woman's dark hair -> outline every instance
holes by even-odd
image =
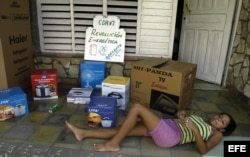
[[[236,123],[233,117],[228,113],[219,113],[222,114],[227,115],[229,117],[230,121],[227,127],[226,127],[224,132],[222,132],[223,136],[227,136],[231,134],[236,128]]]

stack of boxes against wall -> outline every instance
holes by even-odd
[[[185,109],[191,104],[192,98],[192,89],[193,89],[197,65],[195,64],[188,63],[159,58],[150,58],[132,63],[131,78],[118,76],[103,76],[101,81],[93,83],[92,87],[96,88],[101,84],[101,89],[97,88],[97,90],[101,90],[102,96],[94,99],[103,99],[103,96],[107,98],[116,98],[116,105],[111,103],[110,106],[117,106],[114,108],[121,110],[126,110],[128,102],[138,102],[150,108],[169,114],[174,115],[178,110]],[[90,127],[97,127],[102,126],[101,121],[103,120],[115,122],[115,110],[110,108],[108,104],[98,102],[96,101],[91,101],[88,108],[90,113],[88,118]],[[92,69],[90,68],[92,72],[91,76],[94,78],[98,70],[92,67],[96,67],[100,68],[98,61],[91,61]],[[82,87],[86,88],[86,73],[87,70],[82,65]],[[104,114],[106,119],[101,119]],[[115,124],[110,123],[111,127]],[[86,63],[90,61],[82,61]],[[105,67],[100,69],[105,70]],[[109,113],[110,117],[106,115]],[[87,85],[90,85],[90,81]],[[94,84],[100,84],[98,86]]]
[[[1,0],[0,3],[0,16],[1,14],[0,23],[0,73],[1,71],[0,78],[0,121],[15,117],[17,117],[28,114],[29,110],[28,108],[27,97],[23,89],[30,87],[30,79],[30,75],[34,68],[33,62],[32,45],[31,32],[30,25],[29,0]]]
[[[114,127],[116,120],[116,110],[126,110],[131,94],[131,101],[139,102],[153,109],[173,115],[177,110],[184,109],[191,103],[192,97],[192,92],[196,71],[196,65],[194,64],[175,61],[159,58],[153,58],[136,62],[132,65],[131,78],[131,85],[130,82],[130,78],[119,76],[111,76],[105,77],[105,72],[106,66],[105,62],[95,61],[83,61],[81,64],[81,88],[72,88],[67,95],[67,101],[78,104],[83,102],[88,104],[88,110],[90,113],[88,118],[90,127],[94,127],[104,126],[104,121],[111,121],[110,125],[105,124],[105,126]],[[56,70],[54,69],[47,70],[43,69],[33,71],[32,76],[32,89],[34,97],[34,100],[56,98],[58,98]],[[95,97],[92,102],[92,90],[101,91],[101,97]],[[115,104],[112,98],[116,99]]]
[[[83,91],[92,88],[94,93],[102,93],[98,95],[90,95],[91,98],[88,107],[89,114],[88,119],[88,123],[90,127],[114,127],[116,123],[117,114],[117,110],[125,110],[129,101],[130,79],[131,78],[119,76],[105,76],[106,72],[106,62],[102,61],[95,61],[83,60],[80,65],[81,73],[81,88]],[[74,97],[69,93],[67,98]],[[75,99],[80,98],[79,94]],[[85,92],[80,93],[84,94]],[[73,88],[71,91],[72,92]]]
[[[168,60],[158,59],[135,62],[132,67],[131,74],[131,79],[126,77],[106,78],[105,73],[106,66],[105,62],[99,61],[88,61],[86,60],[81,63],[81,88],[88,89],[88,93],[86,98],[90,98],[91,96],[89,89],[103,92],[102,96],[108,97],[112,103],[112,98],[117,99],[116,104],[112,104],[117,109],[125,110],[130,99],[129,95],[131,95],[131,101],[139,102],[149,107],[159,110],[163,112],[172,113],[176,112],[176,110],[185,108],[190,104],[192,97],[192,90],[196,69],[196,65]],[[50,76],[45,75],[44,70],[50,70],[48,69],[40,69],[40,71],[34,70],[32,54],[32,48],[30,28],[29,0],[18,0],[14,1],[4,0],[0,0],[1,14],[1,22],[0,27],[2,31],[0,33],[0,69],[2,72],[0,86],[1,89],[17,86],[27,87],[31,85],[29,81],[31,77],[32,89],[34,100],[58,98],[56,70],[52,70],[54,74]],[[9,101],[1,99],[0,104],[1,106],[5,105]],[[92,105],[90,99],[84,103],[90,103],[90,107]],[[20,95],[23,91],[19,91]],[[81,102],[77,100],[76,103]]]

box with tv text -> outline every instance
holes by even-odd
[[[192,98],[193,88],[196,75],[196,71],[197,65],[195,64],[177,61],[161,58],[149,58],[147,59],[141,60],[133,63],[131,71],[131,101],[139,102],[151,108],[167,113],[171,114],[175,114],[178,110],[187,108],[191,104]]]

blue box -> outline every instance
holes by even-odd
[[[88,106],[88,123],[89,127],[95,128],[98,127],[107,127],[105,128],[115,127],[116,125],[116,108],[117,102],[116,98],[110,97],[96,96],[92,96],[91,100]]]
[[[98,61],[92,61],[85,60],[80,63],[81,76],[81,86],[82,88],[86,88],[90,87],[94,89],[95,90],[101,90],[102,85],[102,81],[104,80],[106,73],[106,62]]]
[[[29,113],[27,98],[26,94],[23,91],[20,87],[12,87],[12,88],[0,90],[0,121],[3,121],[8,119],[25,115]]]

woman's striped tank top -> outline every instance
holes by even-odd
[[[196,124],[200,132],[202,139],[206,141],[207,139],[208,141],[208,138],[211,132],[211,126],[205,122],[202,118],[197,116],[192,115],[189,117],[187,117],[191,120]],[[189,143],[191,142],[195,142],[195,139],[193,131],[189,128],[184,126],[183,127],[181,123],[177,123],[180,129],[182,134],[182,138],[179,144]]]

